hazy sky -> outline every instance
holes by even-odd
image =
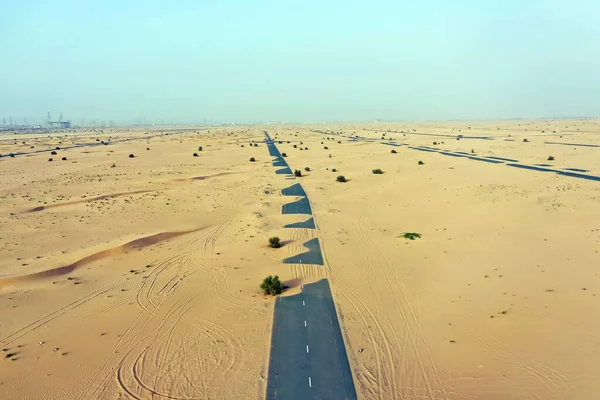
[[[0,117],[43,120],[48,109],[80,124],[81,119],[163,122],[371,120],[375,118],[401,120],[484,119],[522,117],[600,116],[600,4],[597,0],[405,1],[278,1],[48,0],[0,0]]]

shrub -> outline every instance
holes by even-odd
[[[60,150],[60,147],[55,147],[55,150]]]
[[[347,180],[343,175],[339,175],[338,177],[337,175],[336,181],[339,182],[347,182]]]
[[[297,145],[293,145],[294,148],[297,148]]]
[[[391,152],[393,154],[397,154],[397,151],[394,149],[392,149]]]
[[[383,174],[384,172],[380,169],[373,169],[372,172],[374,174]]]
[[[343,142],[339,141],[338,140],[338,144],[341,144]]]
[[[57,152],[56,151],[52,151],[51,154],[52,155],[57,155]]]
[[[201,146],[199,146],[198,149],[198,151],[203,151],[203,147]]]
[[[424,162],[420,161],[418,161],[418,165],[424,165]]]
[[[116,166],[117,165],[113,163],[111,166],[111,168],[115,168]]]
[[[150,150],[150,148],[146,148],[146,150]]]
[[[304,170],[308,172],[310,171],[310,167],[305,167]]]
[[[195,157],[198,157],[198,153],[193,153],[194,158]]]
[[[556,159],[552,156],[550,156],[546,159],[549,161],[553,161]]]
[[[296,169],[294,172],[295,177],[302,177],[302,172],[300,170]]]
[[[305,147],[305,150],[308,150],[308,147]]]
[[[525,138],[524,137],[523,142],[529,142],[527,138]]]
[[[256,143],[255,142],[254,147],[258,147],[258,144]]]
[[[285,153],[281,153],[282,157],[287,157],[287,154]]]
[[[421,238],[421,234],[412,232],[407,232],[403,234],[402,233],[402,237],[406,238],[404,239],[414,240],[418,238]]]
[[[275,248],[279,248],[281,247],[280,238],[278,237],[272,237],[269,239],[269,243],[270,247]]]
[[[14,159],[15,155],[14,153],[10,153],[9,155],[12,159],[13,157]]]
[[[65,161],[67,160],[67,157],[62,157],[62,160]]]
[[[256,161],[254,157],[251,157],[249,161],[251,162],[255,162]]]
[[[129,154],[129,158],[134,158],[135,157],[134,154]]]
[[[332,171],[333,172],[337,172],[337,169],[333,168]]]
[[[260,287],[263,291],[265,295],[276,295],[282,293],[284,287],[282,282],[279,279],[277,275],[273,276],[270,275],[264,279]]]
[[[51,158],[48,159],[49,163],[50,162],[54,160]]]
[[[326,146],[324,146],[324,149],[328,150],[328,147]]]

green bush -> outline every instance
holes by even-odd
[[[277,275],[273,276],[270,275],[264,279],[260,287],[263,291],[265,295],[273,295],[281,294],[283,290],[284,286],[282,282],[279,279]]]
[[[62,157],[62,160],[65,161],[67,160],[67,157]]]
[[[283,157],[287,157],[287,154],[285,153],[281,153],[282,158]]]
[[[397,151],[394,149],[392,149],[391,152],[393,154],[397,154]]]
[[[302,172],[300,170],[296,169],[294,172],[295,177],[302,177]]]
[[[201,146],[199,146],[198,149],[198,151],[203,151],[203,147]]]
[[[255,162],[256,161],[254,157],[251,157],[249,161],[251,162]]]
[[[383,174],[384,172],[380,169],[373,169],[372,172],[374,174]]]
[[[556,159],[552,156],[550,156],[546,159],[549,161],[553,161]]]
[[[280,238],[278,237],[272,237],[269,239],[269,243],[270,247],[275,248],[279,248],[281,247]]]
[[[135,157],[134,154],[129,154],[129,158],[134,158]]]
[[[305,167],[304,170],[308,172],[310,171],[310,167]]]
[[[405,239],[414,240],[418,238],[421,238],[421,234],[412,232],[407,232],[402,235]]]
[[[347,180],[343,175],[339,175],[338,177],[337,175],[336,181],[339,182],[347,182]]]
[[[194,158],[195,157],[198,157],[198,153],[193,153]]]
[[[57,155],[57,152],[55,151],[53,151],[49,154],[53,155]]]
[[[418,165],[424,165],[424,162],[420,161],[418,161]]]

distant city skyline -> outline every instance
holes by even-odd
[[[187,124],[217,123],[374,121],[483,120],[527,118],[593,117],[600,115],[600,23],[600,3],[584,0],[567,2],[523,0],[491,3],[468,0],[451,3],[439,0],[427,2],[347,1],[319,2],[312,0],[296,4],[265,1],[245,2],[228,0],[216,3],[185,1],[172,2],[146,1],[82,3],[74,0],[20,2],[9,0],[0,5],[4,17],[0,32],[3,39],[0,69],[0,117],[43,124],[47,110],[62,114],[76,125],[82,120],[108,121]]]

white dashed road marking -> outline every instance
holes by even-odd
[[[306,347],[306,352],[309,353],[309,348],[307,344]]]
[[[308,378],[309,386],[310,387],[312,387],[311,377]]]

